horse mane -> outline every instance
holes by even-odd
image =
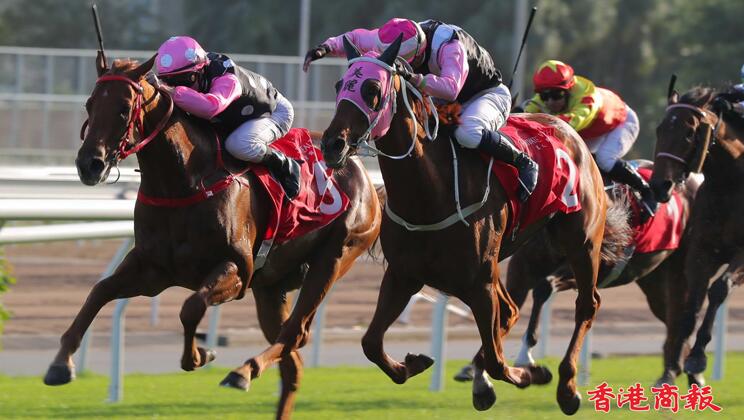
[[[109,72],[111,74],[123,74],[134,69],[139,65],[139,61],[126,58],[128,59],[114,59],[113,63]]]
[[[696,106],[701,108],[712,101],[718,93],[715,88],[704,86],[696,86],[691,89],[683,94],[680,99],[680,102]]]

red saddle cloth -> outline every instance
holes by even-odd
[[[293,128],[288,134],[272,143],[270,147],[280,151],[289,157],[301,161],[301,186],[299,196],[290,202],[284,199],[285,193],[281,186],[263,165],[256,165],[252,169],[271,198],[271,218],[264,239],[279,244],[303,235],[328,224],[348,208],[350,199],[339,187],[324,163],[321,151],[314,146],[308,130],[303,128]]]
[[[579,174],[578,169],[570,157],[566,148],[559,139],[555,137],[553,128],[521,117],[510,116],[500,131],[511,139],[516,147],[530,156],[539,166],[539,176],[536,188],[526,203],[521,203],[517,195],[519,183],[517,170],[512,166],[498,161],[494,161],[493,172],[498,178],[506,193],[511,211],[509,227],[506,234],[511,234],[515,227],[522,229],[539,220],[556,212],[571,213],[582,209],[578,194],[579,188]],[[485,160],[491,159],[484,155]]]
[[[630,193],[631,217],[631,227],[633,231],[633,242],[635,246],[635,253],[647,253],[665,250],[672,250],[678,248],[685,225],[685,221],[682,216],[683,210],[683,204],[679,192],[675,189],[669,202],[660,204],[654,216],[644,223],[640,224],[641,207],[635,195]],[[652,169],[642,168],[637,170],[647,182],[651,177]]]

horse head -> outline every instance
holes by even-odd
[[[684,94],[680,99],[675,91],[669,95],[665,116],[656,129],[657,141],[656,145],[654,169],[650,185],[657,199],[661,202],[669,201],[674,186],[685,181],[690,173],[701,172],[711,143],[711,138],[716,136],[720,118],[708,107],[716,95],[715,89],[698,87]]]
[[[140,65],[133,61],[127,60],[116,60],[111,69],[106,69],[98,60],[97,65],[99,77],[92,92],[85,105],[88,117],[81,131],[82,144],[77,155],[76,164],[80,180],[87,185],[94,185],[106,180],[111,169],[117,165],[120,160],[139,149],[135,143],[135,131],[139,130],[139,136],[143,138],[142,127],[144,109],[156,94],[155,89],[144,80],[144,76],[152,68],[155,58],[155,56]]]
[[[323,134],[321,146],[326,161],[329,167],[336,168],[342,167],[350,155],[356,153],[361,144],[379,139],[389,132],[394,117],[398,110],[397,97],[404,82],[396,73],[395,63],[402,39],[401,36],[379,56],[372,51],[363,55],[344,37],[344,44],[349,62],[348,69],[337,85],[336,112],[329,126]]]

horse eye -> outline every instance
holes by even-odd
[[[375,80],[367,80],[362,84],[361,91],[361,95],[366,104],[374,111],[378,111],[380,106],[380,97],[381,91],[379,81]]]

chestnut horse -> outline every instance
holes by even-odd
[[[598,289],[611,288],[636,282],[645,295],[652,313],[666,325],[667,336],[663,346],[664,356],[664,371],[656,383],[674,383],[675,378],[682,372],[682,362],[679,350],[672,347],[680,343],[676,335],[684,308],[685,286],[682,268],[689,235],[685,229],[678,248],[644,253],[636,252],[627,259],[614,263],[603,260],[598,276]],[[576,288],[576,282],[558,251],[552,248],[545,235],[541,235],[515,252],[511,259],[507,275],[507,289],[517,305],[521,307],[526,299],[528,291],[532,289],[533,302],[528,326],[522,341],[522,347],[515,362],[517,366],[535,365],[530,349],[538,343],[536,333],[542,307],[553,293]],[[686,225],[700,180],[691,178],[680,190],[682,207],[677,209],[681,222]],[[615,186],[608,194],[610,199],[626,201],[627,186]],[[621,212],[618,217],[627,217],[627,213]],[[608,210],[608,218],[613,217]]]
[[[346,169],[349,157],[356,153],[372,132],[381,128],[387,133],[375,139],[387,195],[380,239],[387,262],[375,313],[362,342],[365,355],[398,384],[428,368],[433,362],[429,356],[408,354],[403,362],[396,361],[384,352],[383,334],[398,317],[413,295],[426,284],[459,298],[472,309],[483,342],[474,364],[494,378],[522,387],[545,380],[543,368],[517,368],[508,366],[503,354],[501,338],[518,317],[518,310],[500,282],[498,261],[506,257],[533,232],[545,227],[565,252],[577,279],[579,294],[576,305],[576,325],[568,350],[561,364],[557,400],[564,413],[575,413],[581,405],[575,382],[576,360],[586,332],[590,327],[600,303],[596,285],[607,203],[600,174],[583,141],[565,122],[551,116],[538,114],[521,116],[551,128],[566,147],[580,178],[580,211],[568,214],[558,213],[527,228],[515,238],[504,237],[509,212],[506,193],[477,152],[458,150],[447,136],[442,135],[432,141],[427,138],[429,123],[426,100],[398,75],[393,65],[400,45],[400,38],[377,58],[360,55],[354,46],[346,42],[347,58],[351,61],[345,78],[361,74],[370,61],[379,67],[378,77],[361,78],[342,87],[358,89],[365,104],[338,99],[335,115],[323,135],[322,146],[328,167]],[[460,170],[453,169],[454,153]],[[460,210],[460,203],[476,203]],[[380,111],[377,118],[368,117],[374,111]],[[457,193],[453,204],[453,184]]]
[[[690,224],[690,245],[684,263],[684,269],[688,291],[685,314],[680,324],[679,340],[685,341],[694,331],[697,314],[701,310],[707,289],[708,305],[694,345],[685,361],[684,367],[692,382],[700,385],[707,362],[705,347],[711,340],[711,332],[716,312],[733,288],[744,283],[744,222],[740,216],[744,211],[744,157],[744,128],[740,121],[728,121],[711,110],[711,104],[718,94],[713,88],[696,87],[680,97],[670,89],[668,105],[664,118],[657,128],[655,168],[650,184],[657,198],[662,202],[669,200],[672,187],[685,181],[689,174],[702,171],[705,177],[693,206]],[[723,272],[716,276],[723,265],[728,265]],[[715,279],[708,289],[709,282],[715,275]]]
[[[250,382],[272,364],[278,362],[282,382],[277,418],[290,417],[302,372],[302,361],[297,350],[308,341],[310,324],[318,306],[334,282],[348,270],[357,257],[370,247],[379,235],[381,208],[373,184],[358,159],[349,163],[346,170],[333,175],[350,200],[349,208],[326,226],[274,247],[260,270],[254,271],[259,246],[268,225],[269,197],[252,171],[239,178],[231,174],[246,165],[225,154],[224,161],[214,132],[208,124],[173,108],[172,99],[151,86],[143,77],[154,64],[154,57],[141,65],[128,61],[116,61],[110,71],[104,68],[99,56],[98,67],[99,79],[86,105],[89,117],[88,132],[75,160],[81,181],[89,186],[102,182],[122,157],[135,151],[141,171],[140,194],[187,203],[195,197],[201,197],[190,205],[171,207],[153,206],[138,200],[134,211],[135,245],[113,275],[96,284],[70,327],[61,337],[61,346],[44,379],[48,385],[64,384],[75,378],[71,357],[78,347],[82,336],[100,309],[110,300],[139,296],[155,296],[170,286],[179,286],[195,291],[184,303],[180,315],[184,330],[184,345],[181,366],[186,372],[202,366],[215,358],[211,350],[195,346],[195,331],[208,306],[242,298],[249,287],[253,290],[260,326],[271,347],[229,374],[221,385],[247,390]],[[292,314],[286,293],[301,286],[301,290]]]

